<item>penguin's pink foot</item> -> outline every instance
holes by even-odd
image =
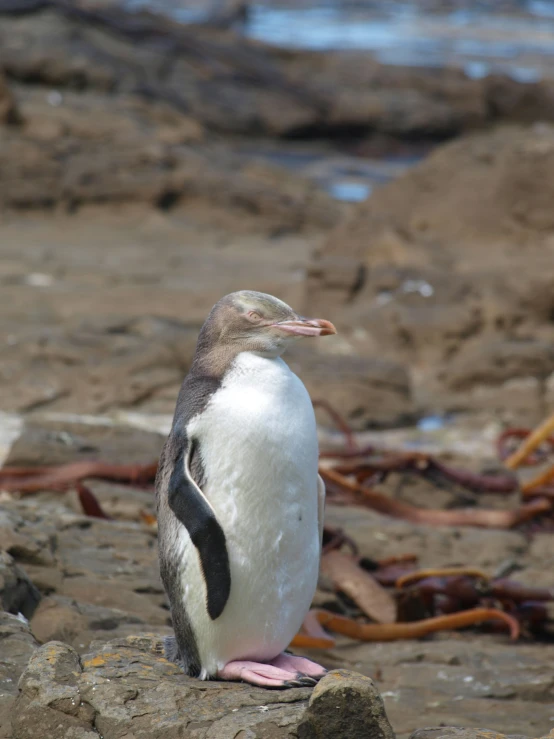
[[[271,664],[282,669],[299,673],[303,676],[307,676],[317,681],[323,677],[327,671],[324,667],[306,658],[301,657],[286,653],[284,653],[269,662]]]
[[[220,669],[217,674],[218,679],[233,681],[241,680],[256,686],[271,688],[285,688],[313,686],[318,682],[315,678],[299,672],[295,667],[285,668],[271,664],[248,661],[233,661],[226,664],[224,668]]]

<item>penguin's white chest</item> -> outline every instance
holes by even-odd
[[[205,590],[199,593],[196,584],[185,605],[195,629],[203,667],[210,671],[233,659],[270,659],[285,649],[301,625],[316,588],[319,564],[318,504],[317,481],[318,447],[313,407],[305,387],[281,359],[266,359],[250,353],[241,353],[203,413],[191,421],[188,432],[198,439],[206,478],[204,491],[225,533],[231,568],[231,593],[222,615],[214,621],[210,620],[205,607]]]

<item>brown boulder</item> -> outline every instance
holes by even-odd
[[[554,366],[554,342],[529,339],[511,340],[507,339],[483,340],[473,343],[469,342],[461,349],[454,366],[449,367],[447,374],[447,382],[452,389],[463,390],[479,384],[496,385],[516,377],[531,377],[545,379],[550,375]]]
[[[333,670],[313,690],[305,716],[298,729],[298,739],[326,739],[331,736],[335,739],[395,739],[395,735],[386,715],[383,700],[371,679],[345,670]]]
[[[359,353],[389,358],[409,365],[418,402],[435,410],[459,408],[460,396],[449,395],[455,390],[471,391],[475,387],[494,387],[514,379],[532,377],[543,383],[552,369],[554,347],[552,286],[554,171],[554,128],[544,125],[527,128],[505,128],[473,136],[439,147],[430,157],[396,181],[377,190],[348,223],[338,226],[314,257],[309,270],[307,311],[316,314],[325,309]]]
[[[330,354],[304,347],[297,347],[284,357],[292,370],[300,376],[314,401],[325,400],[345,417],[354,428],[362,429],[372,426],[393,425],[408,421],[412,415],[414,410],[408,373],[400,363],[376,358],[362,357],[345,354]],[[326,425],[331,425],[329,417],[324,410],[317,409],[316,413],[319,421]]]

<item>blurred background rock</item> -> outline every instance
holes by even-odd
[[[0,0],[0,408],[5,411],[107,413],[122,409],[171,414],[180,381],[191,360],[197,329],[213,303],[226,292],[246,287],[271,292],[305,311],[331,318],[341,329],[337,340],[299,351],[290,359],[313,393],[339,405],[356,428],[392,426],[458,413],[532,425],[554,408],[554,2],[425,0],[414,2],[242,2],[238,0]]]

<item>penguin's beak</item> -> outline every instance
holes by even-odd
[[[271,325],[272,328],[277,328],[294,335],[299,336],[323,336],[336,334],[337,332],[333,324],[327,320],[321,319],[311,319],[299,317],[297,319],[278,322]]]

